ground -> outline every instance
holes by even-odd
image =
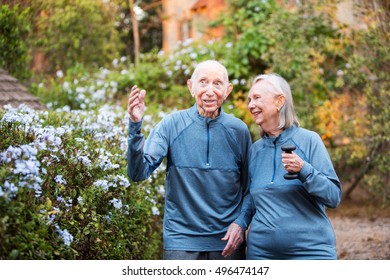
[[[379,203],[373,203],[368,198],[352,198],[348,200],[343,200],[337,209],[328,210],[328,215],[335,231],[336,237],[338,258],[341,260],[390,260],[390,207],[382,208]]]

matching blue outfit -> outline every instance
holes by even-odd
[[[146,180],[161,163],[163,159],[167,157],[166,184],[166,196],[164,212],[164,227],[163,234],[165,250],[206,251],[222,251],[227,242],[221,240],[227,231],[229,225],[233,222],[237,223],[245,231],[251,218],[248,213],[251,203],[249,195],[249,185],[247,163],[251,141],[247,126],[241,120],[221,111],[219,116],[214,119],[206,118],[198,114],[196,104],[191,108],[173,113],[164,118],[152,131],[146,141],[141,131],[142,121],[135,123],[129,122],[128,149],[128,175],[134,181]]]
[[[319,135],[314,132],[292,125],[276,138],[265,136],[252,145],[250,153],[249,169],[251,181],[250,190],[255,210],[248,235],[247,259],[337,259],[336,244],[334,231],[325,211],[325,207],[336,208],[340,202],[342,194],[341,185],[333,167],[330,157]],[[286,180],[283,176],[286,172],[282,164],[282,151],[280,147],[285,144],[292,144],[296,146],[295,152],[304,162],[304,166],[299,174],[299,178],[294,180]]]

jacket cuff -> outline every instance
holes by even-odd
[[[249,222],[248,224],[248,218],[246,214],[245,213],[241,213],[241,215],[233,222],[237,224],[242,228],[243,232],[245,232],[247,230]]]
[[[130,119],[129,121],[129,131],[128,135],[131,136],[133,136],[141,134],[142,120],[138,122],[132,122]]]
[[[311,174],[312,170],[313,167],[307,162],[305,161],[303,166],[300,172],[299,173],[298,177],[301,182],[305,182],[308,176]]]

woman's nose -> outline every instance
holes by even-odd
[[[248,103],[248,107],[249,109],[253,109],[254,107],[254,105],[252,101],[249,101]]]

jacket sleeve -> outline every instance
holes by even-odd
[[[249,170],[248,166],[249,162],[249,154],[250,148],[252,144],[249,132],[247,131],[245,134],[245,140],[242,145],[243,147],[244,163],[241,168],[241,176],[242,196],[243,198],[241,210],[239,217],[235,221],[236,225],[237,224],[245,231],[248,227],[251,221],[253,214],[253,208],[254,210],[252,199],[250,195],[249,188],[250,181],[249,178]]]
[[[166,157],[168,149],[168,143],[163,122],[160,122],[151,132],[147,140],[141,132],[142,122],[130,122],[129,123],[128,143],[127,158],[127,172],[129,177],[134,181],[141,181],[147,179],[151,174],[161,163],[164,157]]]
[[[305,160],[303,167],[299,174],[299,178],[308,192],[329,208],[336,208],[339,204],[341,200],[342,194],[341,184],[335,171],[329,155],[324,144],[318,134],[316,134],[310,139],[309,158],[311,160]]]

